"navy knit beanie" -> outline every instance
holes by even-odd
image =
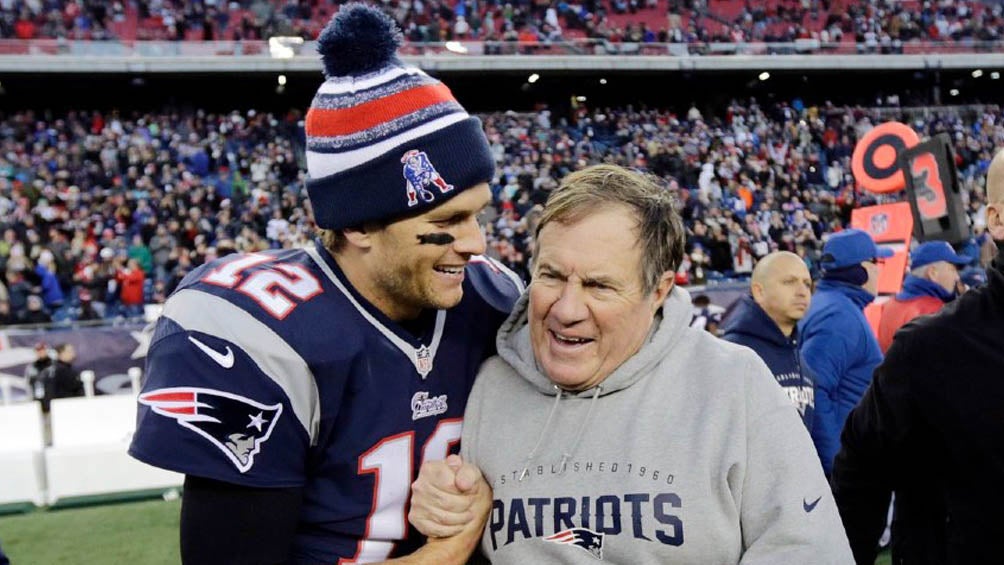
[[[306,117],[308,192],[318,227],[336,229],[358,226],[370,221],[386,221],[432,209],[462,191],[494,178],[494,162],[479,120],[469,115],[443,83],[400,61],[395,53],[402,39],[394,21],[378,9],[357,3],[344,4],[318,38],[326,79],[316,93]]]

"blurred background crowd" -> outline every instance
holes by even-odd
[[[868,51],[896,53],[914,41],[967,42],[1000,40],[1004,28],[1001,5],[971,0],[783,0],[753,3],[746,0],[522,0],[382,0],[383,7],[396,18],[410,42],[435,42],[475,40],[552,43],[587,39],[640,43],[737,43],[761,41],[790,42],[801,39],[816,39],[822,42],[858,44]],[[0,3],[0,38],[110,40],[260,40],[276,35],[314,38],[335,11],[336,2],[312,0],[209,0],[190,2],[171,0],[5,0]]]
[[[140,316],[146,304],[160,304],[187,273],[204,262],[228,253],[308,245],[313,237],[302,159],[302,116],[295,112],[279,115],[252,111],[213,114],[201,111],[156,114],[75,111],[62,114],[15,112],[0,119],[0,324],[29,324]],[[554,117],[546,108],[530,113],[481,114],[497,163],[493,206],[484,220],[490,253],[526,278],[535,220],[543,202],[565,174],[591,164],[610,162],[650,171],[676,193],[687,228],[687,255],[677,275],[678,284],[689,285],[747,277],[757,259],[776,249],[796,252],[816,275],[823,239],[848,225],[852,208],[876,203],[876,196],[857,191],[850,172],[850,157],[856,140],[876,124],[891,117],[909,124],[924,138],[945,131],[953,138],[963,196],[973,227],[974,239],[960,251],[977,260],[984,236],[984,176],[994,147],[1004,145],[1001,109],[995,106],[916,112],[826,105],[806,106],[798,99],[764,105],[751,99],[734,101],[719,115],[704,115],[695,107],[682,114],[642,107],[596,108],[578,107],[570,117]]]

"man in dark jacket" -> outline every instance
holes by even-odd
[[[51,375],[52,398],[65,398],[85,395],[79,372],[73,366],[77,356],[74,346],[68,342],[56,346],[56,362],[50,367]]]
[[[43,412],[47,414],[50,410],[51,399],[81,396],[85,395],[79,372],[72,366],[77,356],[73,344],[65,343],[56,347],[56,357],[55,361],[40,371],[34,382],[34,389],[36,393],[36,399],[41,400]],[[40,391],[42,396],[38,397]]]
[[[837,456],[831,483],[857,564],[874,563],[877,541],[883,529],[891,491],[896,491],[896,506],[892,529],[893,563],[929,564],[999,563],[1002,559],[1001,542],[1004,538],[1004,522],[999,513],[1004,504],[1004,425],[1004,383],[1000,375],[1004,357],[1004,255],[1000,252],[988,271],[988,285],[968,292],[934,315],[916,319],[899,331],[865,396],[849,416],[841,438],[842,448]],[[987,181],[987,227],[998,246],[1004,245],[1004,151],[992,160]]]
[[[34,399],[41,401],[46,395],[46,384],[42,374],[54,362],[50,355],[48,345],[44,342],[39,342],[35,344],[34,350],[36,357],[34,361],[26,367],[24,372],[25,382]]]
[[[813,381],[808,368],[802,361],[798,345],[797,323],[805,314],[810,304],[812,280],[804,261],[792,252],[780,251],[766,255],[756,265],[752,273],[750,294],[742,297],[724,322],[723,339],[749,347],[765,361],[777,381],[789,396],[797,408],[807,429],[811,430],[814,405]]]

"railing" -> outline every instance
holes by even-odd
[[[434,43],[408,43],[402,49],[403,55],[450,54],[460,56],[525,55],[549,55],[570,56],[593,55],[665,55],[679,57],[709,55],[784,55],[927,54],[1004,53],[1004,42],[965,40],[944,42],[916,41],[887,46],[843,41],[825,43],[815,39],[802,39],[786,43],[746,42],[742,43],[647,43],[615,42],[599,39],[578,39],[569,41],[548,43],[542,42],[480,41]],[[279,58],[313,55],[316,51],[316,43],[274,38],[268,41],[146,41],[136,40],[80,41],[60,39],[0,40],[0,56],[13,56],[65,55],[81,57],[215,57],[260,56]]]
[[[999,114],[1001,109],[997,104],[971,104],[967,105],[916,106],[906,107],[891,106],[868,108],[868,114],[884,119],[893,119],[901,117],[910,119],[929,118],[935,115],[966,116],[977,116],[989,112]]]

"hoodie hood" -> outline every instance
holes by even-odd
[[[909,274],[904,279],[901,292],[896,295],[896,299],[905,301],[924,296],[932,296],[939,299],[943,302],[949,302],[956,297],[956,293],[946,290],[940,284]]]
[[[592,397],[598,388],[600,396],[612,393],[630,386],[646,375],[676,343],[677,337],[689,324],[692,308],[689,292],[675,285],[655,319],[646,341],[637,353],[628,359],[595,387],[583,391],[565,392],[565,397]],[[516,304],[513,311],[498,332],[496,342],[498,354],[515,369],[518,374],[543,394],[555,395],[559,390],[544,373],[535,360],[529,333],[528,317],[529,287]]]
[[[744,295],[739,300],[733,311],[726,319],[722,327],[723,333],[726,337],[731,334],[742,334],[767,341],[778,346],[786,346],[796,338],[797,328],[793,329],[791,338],[785,337],[777,325],[755,301],[750,295]]]
[[[844,296],[862,310],[875,299],[875,296],[860,286],[853,285],[848,283],[823,279],[817,284],[817,293],[821,291],[834,291]]]

